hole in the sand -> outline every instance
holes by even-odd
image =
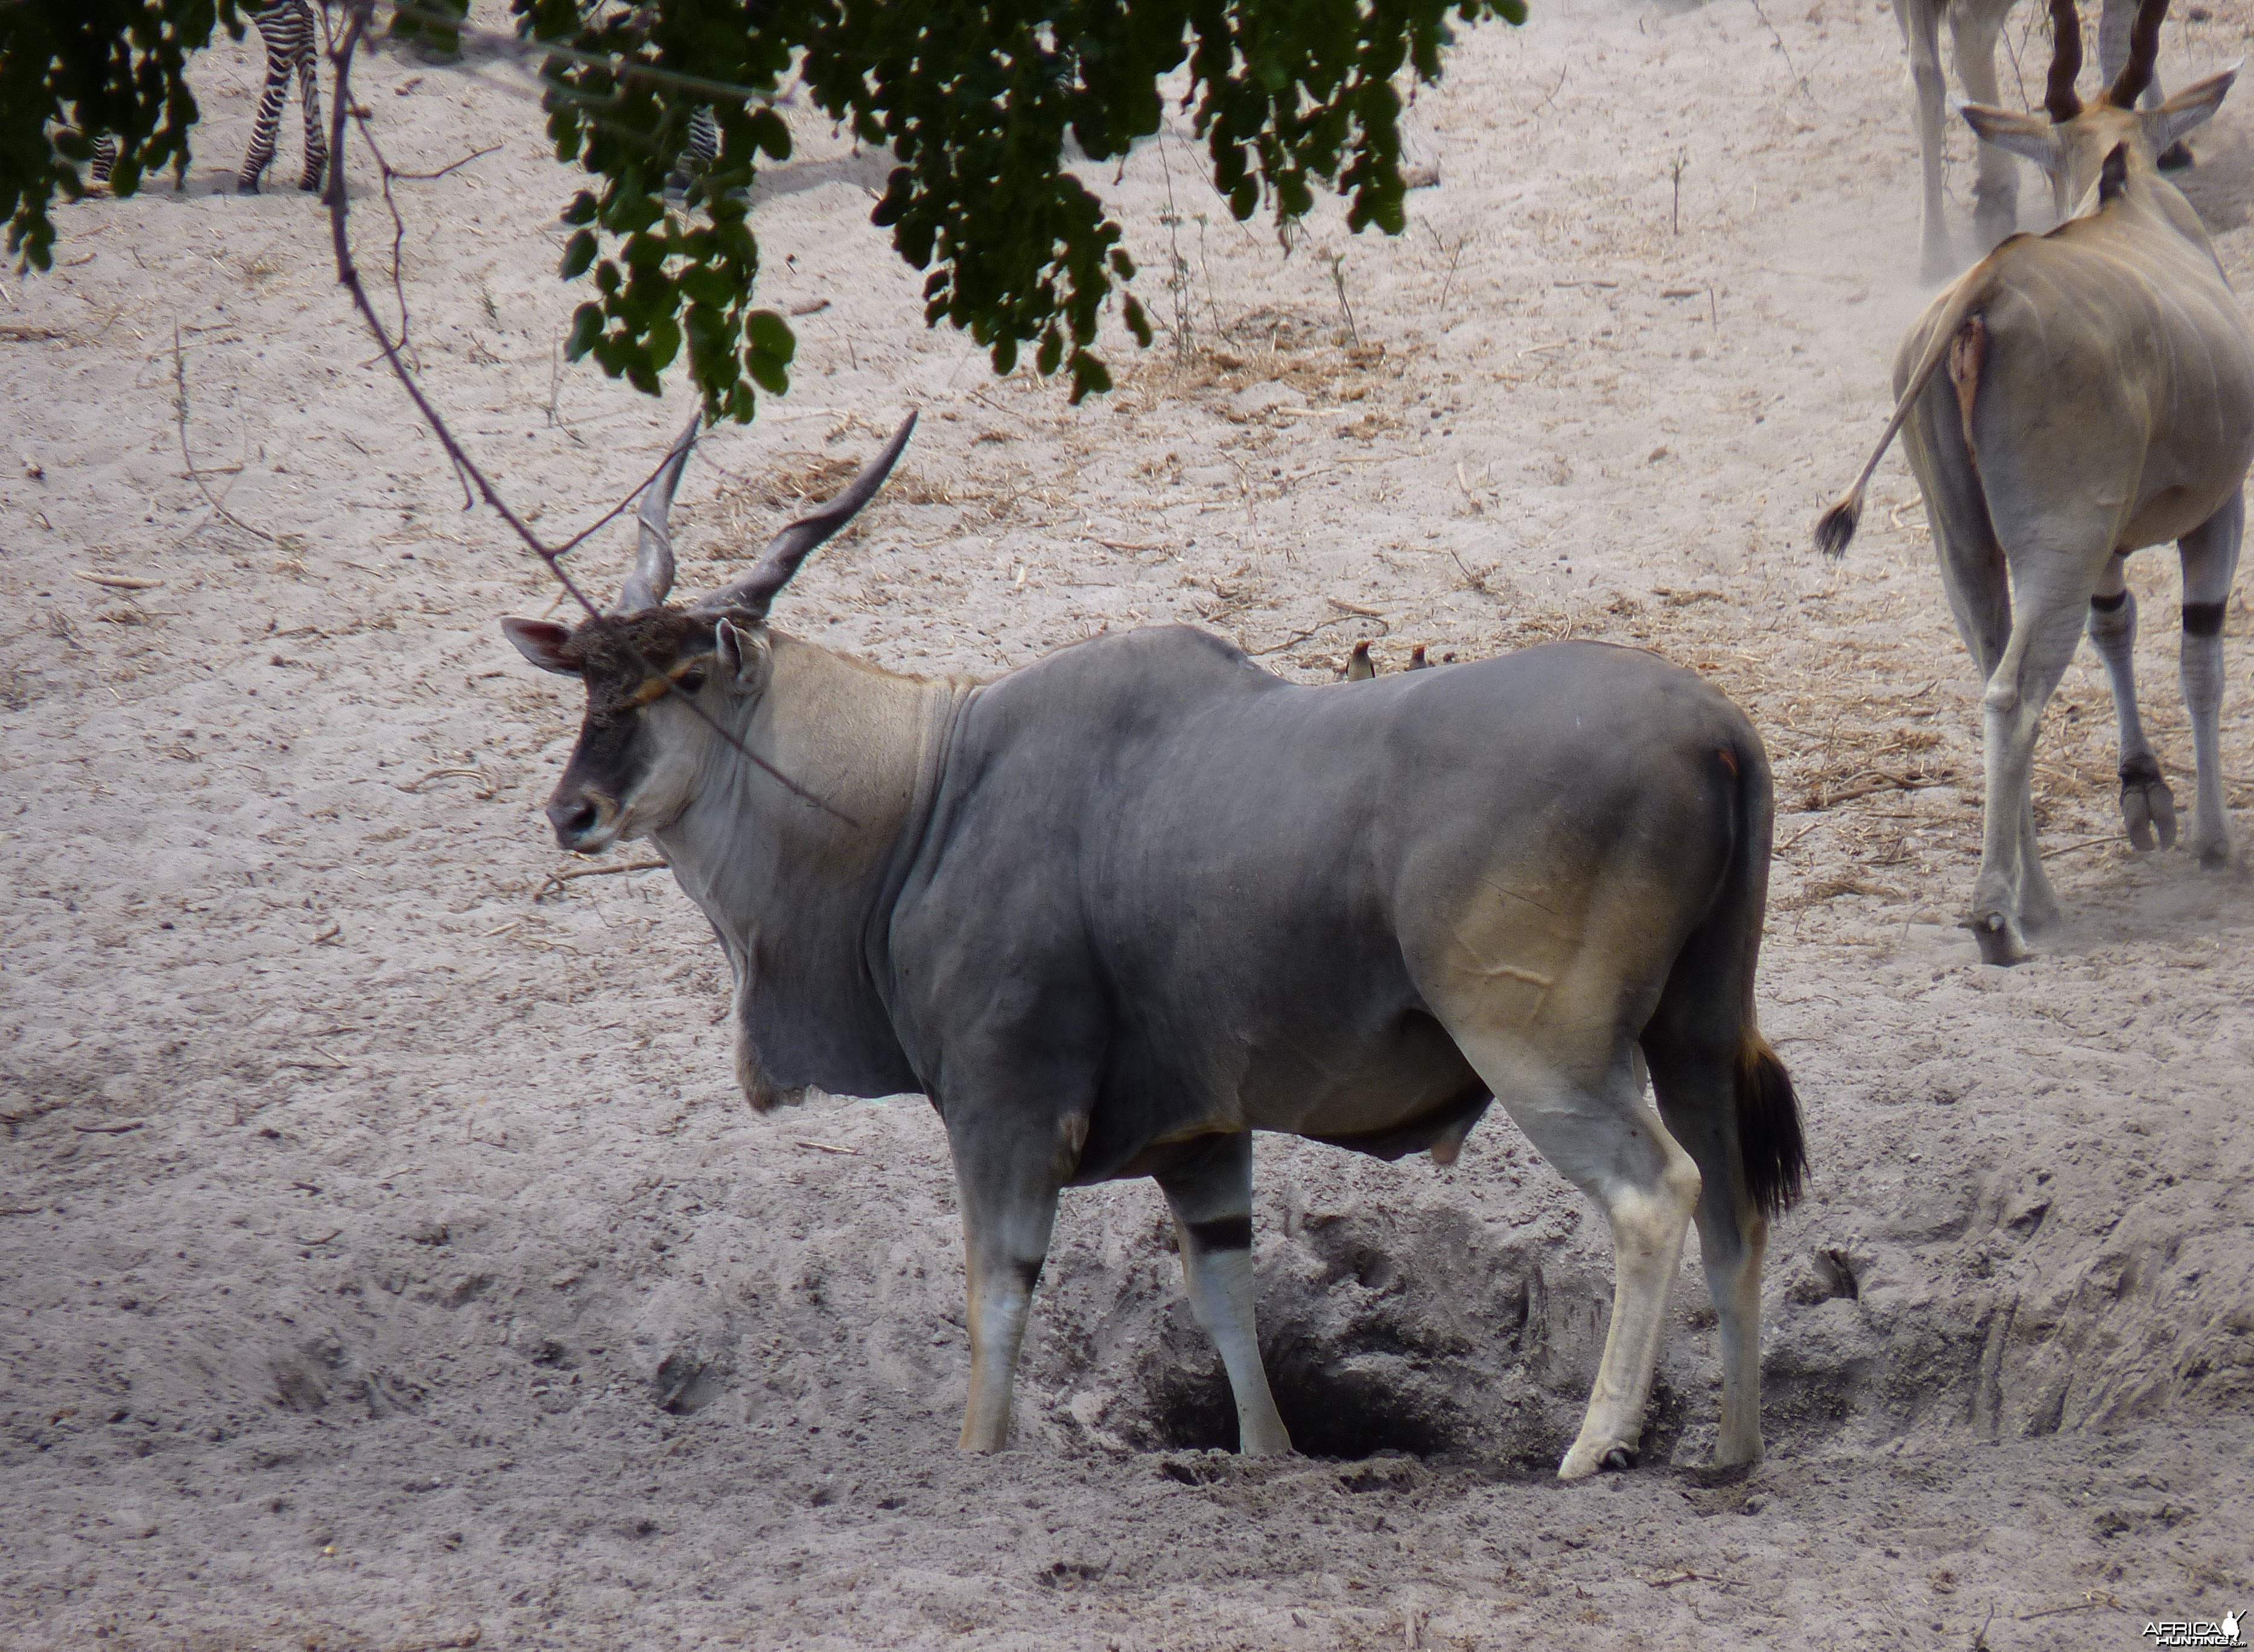
[[[692,1413],[725,1392],[727,1373],[715,1365],[684,1352],[675,1352],[658,1366],[653,1385],[660,1409],[679,1416]]]
[[[1408,1362],[1398,1354],[1340,1347],[1330,1342],[1284,1335],[1270,1341],[1264,1357],[1276,1404],[1298,1453],[1316,1457],[1356,1460],[1386,1454],[1432,1455],[1456,1444],[1451,1422],[1415,1393]],[[1179,1369],[1163,1377],[1153,1398],[1152,1430],[1162,1450],[1239,1449],[1235,1403],[1225,1376],[1217,1366],[1205,1370]]]

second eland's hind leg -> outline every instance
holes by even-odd
[[[2207,522],[2179,541],[2183,574],[2181,680],[2194,743],[2197,794],[2190,847],[2204,868],[2214,869],[2228,865],[2231,847],[2219,749],[2219,713],[2224,680],[2221,637],[2243,536],[2244,508],[2242,489]]]
[[[1251,1217],[1252,1138],[1249,1131],[1209,1137],[1194,1157],[1156,1176],[1176,1219],[1189,1295],[1194,1311],[1214,1344],[1228,1375],[1238,1414],[1241,1450],[1247,1454],[1289,1453],[1293,1448],[1269,1387],[1256,1334]]]
[[[2125,586],[2125,558],[2118,554],[2110,560],[2090,601],[2088,632],[2106,668],[2117,712],[2121,813],[2132,846],[2139,851],[2173,847],[2178,833],[2174,798],[2161,775],[2155,753],[2142,725],[2137,699],[2133,660],[2138,611],[2134,596]]]
[[[2082,558],[2054,553],[2034,561],[2048,577],[2014,581],[2012,631],[2001,659],[1990,674],[1983,701],[1985,791],[1983,854],[1969,921],[1987,965],[2012,965],[2029,957],[2023,932],[2034,892],[2048,893],[2030,826],[2034,755],[2041,716],[2080,640],[2090,585],[2072,576]],[[2110,534],[2102,526],[2093,537],[2106,544]]]

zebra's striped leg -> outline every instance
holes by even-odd
[[[279,121],[287,101],[291,76],[302,71],[310,75],[315,52],[315,21],[306,0],[270,0],[252,14],[266,52],[266,80],[256,112],[253,136],[238,184],[239,192],[257,193],[261,178],[274,159]],[[317,124],[309,94],[309,170],[312,158],[311,136]]]
[[[260,179],[273,160],[279,119],[288,97],[291,68],[286,60],[278,61],[270,57],[266,83],[256,110],[253,135],[238,182],[238,193],[259,193]]]
[[[300,188],[307,192],[319,192],[326,173],[328,153],[321,115],[316,60],[310,49],[298,63],[298,75],[304,106],[305,157]]]
[[[117,143],[114,136],[104,133],[94,139],[89,169],[91,178],[97,185],[105,185],[108,184],[119,153]]]

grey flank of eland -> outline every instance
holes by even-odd
[[[2044,117],[1970,106],[1964,115],[1984,137],[2039,162],[2052,178],[2062,223],[2045,236],[2013,236],[1937,298],[1907,336],[1896,358],[1894,416],[1852,490],[1817,522],[1818,547],[1837,558],[1852,539],[1871,473],[1898,430],[1922,491],[1944,585],[1957,626],[1984,680],[1985,805],[1983,852],[1969,919],[1986,963],[2011,964],[2028,957],[2026,936],[2054,920],[2059,908],[2042,867],[2033,815],[2032,767],[2040,717],[2086,627],[2107,667],[2119,719],[2121,809],[2132,842],[2141,850],[2175,842],[2175,806],[2138,715],[2132,666],[2137,606],[2125,584],[2124,559],[2136,549],[2174,539],[2183,569],[2181,680],[2193,730],[2198,793],[2190,845],[2204,867],[2225,866],[2231,852],[2218,746],[2222,624],[2244,531],[2243,484],[2254,448],[2254,338],[2191,205],[2157,170],[2155,156],[2215,112],[2236,71],[2203,79],[2151,110],[2135,107],[2156,50],[2166,0],[2147,0],[2124,73],[2087,106],[2073,91],[2082,51],[2072,0],[2053,0],[2058,43]]]
[[[1922,187],[1922,274],[1928,282],[1945,280],[1957,266],[1945,214],[1943,179],[1946,88],[1940,44],[1941,24],[1948,21],[1957,73],[1973,101],[1993,107],[2000,96],[1995,61],[1998,35],[2016,0],[1897,0],[1894,10],[1908,61],[1918,129]],[[1984,141],[1978,145],[1974,223],[1984,250],[2017,228],[2018,179],[2015,163],[2006,148]],[[2099,34],[2101,68],[2110,84],[2127,61],[2136,0],[2104,0]],[[2162,167],[2188,166],[2189,152],[2179,141],[2166,147],[2159,157]],[[2155,81],[2145,87],[2144,101],[2157,107],[2160,90]]]
[[[1753,1013],[1773,822],[1769,765],[1746,718],[1698,677],[1639,652],[1576,643],[1349,686],[1286,684],[1220,639],[1186,627],[1152,628],[1084,642],[991,681],[900,677],[797,639],[767,624],[769,604],[808,552],[876,491],[914,422],[817,516],[788,526],[743,580],[685,606],[662,606],[673,571],[665,512],[694,424],[642,506],[642,554],[617,611],[579,626],[504,622],[528,659],[585,683],[584,732],[548,807],[562,847],[587,854],[647,835],[710,920],[734,968],[738,1078],[756,1109],[814,1087],[851,1096],[923,1091],[944,1119],[966,1233],[972,1372],[962,1446],[990,1452],[1007,1444],[1012,1372],[1063,1187],[1151,1175],[1176,1216],[1192,1304],[1222,1354],[1248,1453],[1289,1451],[1254,1333],[1250,1133],[1279,1130],[1392,1159],[1422,1149],[1449,1163],[1493,1099],[1608,1216],[1617,1247],[1616,1304],[1585,1424],[1558,1471],[1568,1479],[1634,1462],[1674,1272],[1694,1213],[1720,1331],[1723,1461],[1759,1458],[1760,1271],[1770,1218],[1796,1196],[1804,1166],[1797,1101]],[[1648,1061],[1656,1107],[1634,1076],[1638,1047]]]

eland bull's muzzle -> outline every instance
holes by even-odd
[[[592,854],[606,851],[616,840],[619,811],[616,800],[567,774],[544,808],[561,848],[568,852]]]

